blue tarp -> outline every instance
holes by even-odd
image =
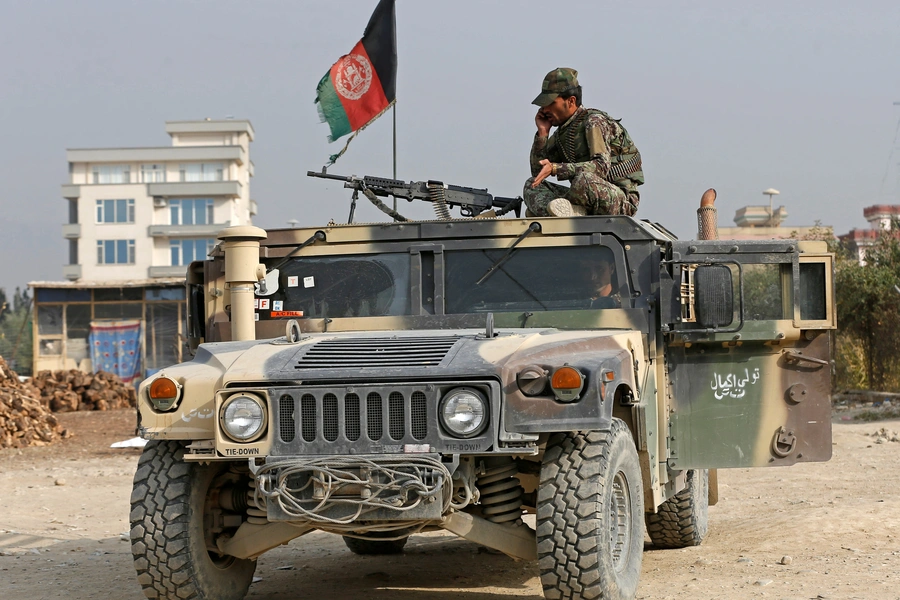
[[[131,383],[140,376],[141,354],[141,320],[118,320],[116,321],[95,321],[91,322],[89,338],[93,368],[95,372],[101,370],[116,374],[124,383]]]

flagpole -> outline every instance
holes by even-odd
[[[395,100],[392,111],[393,119],[393,179],[397,180],[397,159],[396,146],[397,142],[396,127],[396,102]],[[397,207],[397,200],[396,195],[393,199],[393,209],[396,213]]]

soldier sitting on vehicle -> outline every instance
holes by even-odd
[[[543,82],[542,91],[532,103],[541,107],[535,118],[537,129],[530,156],[532,177],[526,181],[523,198],[531,214],[537,216],[634,215],[640,200],[637,186],[644,183],[640,154],[624,127],[604,111],[582,107],[582,90],[577,80],[577,71],[570,68],[557,68],[547,74]],[[571,188],[545,181],[551,175],[560,180],[571,180]],[[551,136],[550,127],[558,127]]]

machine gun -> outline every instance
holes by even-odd
[[[449,207],[458,206],[463,217],[493,216],[498,217],[515,210],[516,217],[520,215],[522,198],[496,197],[492,195],[485,189],[448,185],[438,181],[405,182],[400,180],[367,176],[362,177],[334,175],[323,172],[308,171],[307,176],[342,181],[345,188],[354,189],[348,223],[352,223],[358,194],[360,191],[381,210],[399,222],[407,219],[380,201],[377,197],[387,197],[402,198],[411,202],[413,199],[431,201],[438,219],[446,220],[451,218]]]

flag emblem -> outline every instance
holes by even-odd
[[[390,108],[395,102],[397,63],[395,0],[379,0],[362,37],[347,54],[340,57],[317,84],[315,101],[321,120],[329,125],[330,133],[327,139],[331,142],[351,133],[350,141],[360,131]],[[347,150],[346,143],[341,151],[329,157],[329,166]]]
[[[349,100],[356,100],[360,98],[368,91],[372,81],[372,70],[371,63],[361,54],[351,54],[342,58],[336,68],[334,85],[338,93]]]

